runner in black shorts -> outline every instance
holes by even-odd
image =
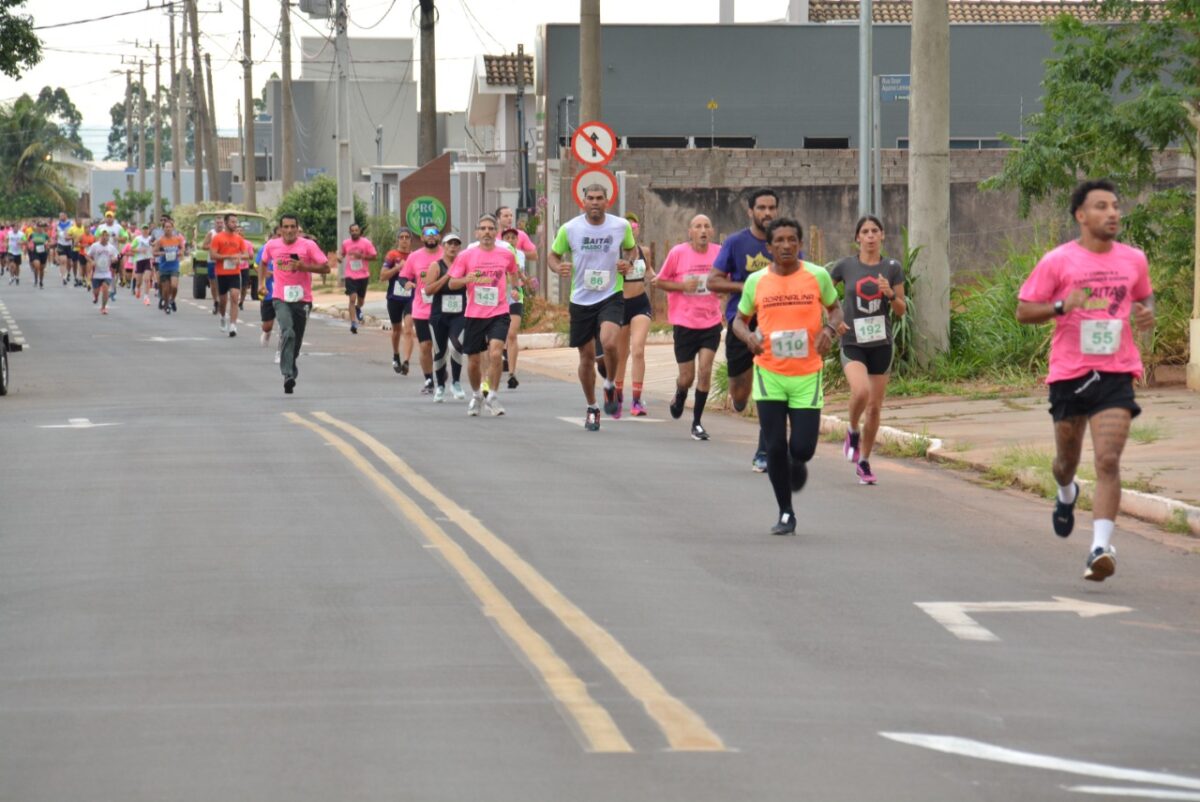
[[[585,431],[599,431],[600,417],[595,394],[595,341],[598,334],[605,351],[604,409],[606,413],[615,417],[619,413],[614,379],[619,351],[618,340],[624,317],[623,283],[625,274],[632,268],[631,260],[636,252],[636,243],[629,221],[606,212],[609,202],[606,187],[594,184],[584,188],[584,213],[562,225],[550,249],[548,266],[562,277],[572,275],[569,346],[579,350],[578,376],[588,405],[585,420]],[[572,255],[571,263],[564,263],[561,259],[569,251]]]
[[[870,467],[869,460],[879,426],[893,355],[892,315],[898,319],[906,313],[905,280],[902,266],[896,260],[881,258],[881,246],[885,236],[882,224],[875,216],[866,215],[856,223],[855,240],[859,247],[858,255],[840,260],[830,272],[833,282],[844,284],[843,321],[839,329],[843,370],[850,385],[849,424],[843,446],[843,455],[856,466],[856,474],[861,484],[874,485],[877,480]]]
[[[397,238],[397,247],[386,254],[380,272],[380,279],[388,282],[386,297],[391,330],[391,344],[393,352],[392,366],[395,372],[405,376],[408,372],[414,337],[412,311],[413,287],[399,280],[399,274],[412,247],[413,241],[412,231],[404,227],[399,230]],[[403,360],[401,356],[402,346],[404,353]]]
[[[741,412],[749,402],[752,386],[753,355],[739,338],[730,334],[745,280],[751,274],[767,268],[772,261],[767,249],[766,225],[778,215],[778,201],[776,193],[770,189],[763,188],[753,191],[747,198],[750,226],[726,238],[723,243],[707,285],[712,292],[729,294],[725,315],[727,326],[725,339],[729,396],[735,410]],[[767,458],[764,436],[760,430],[758,446],[752,462],[752,470],[759,472],[767,472]],[[749,323],[752,331],[756,328],[753,318]]]
[[[462,247],[461,236],[450,231],[442,239],[443,254],[438,264],[440,273],[439,278],[429,284],[426,291],[433,299],[430,323],[435,344],[434,365],[436,386],[435,393],[435,402],[440,403],[444,400],[447,374],[446,365],[450,363],[451,392],[456,400],[463,400],[466,394],[461,385],[461,373],[465,355],[464,343],[466,296],[466,289],[451,290],[448,286],[450,280],[449,271]]]
[[[646,288],[646,282],[654,280],[656,274],[641,246],[638,243],[632,269],[626,275],[624,283],[624,313],[620,338],[615,383],[617,390],[618,416],[623,411],[625,370],[628,362],[632,356],[632,394],[631,415],[637,418],[647,414],[642,398],[642,394],[645,372],[645,346],[653,316],[653,309]],[[625,215],[637,239],[639,223],[636,215],[631,212]]]

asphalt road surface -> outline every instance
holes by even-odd
[[[799,535],[770,537],[776,511],[766,478],[748,470],[756,430],[744,422],[710,414],[711,442],[695,443],[656,399],[650,420],[604,420],[600,433],[584,432],[579,387],[526,374],[519,390],[502,394],[506,417],[468,419],[463,402],[438,405],[418,394],[420,375],[395,376],[384,334],[349,335],[343,322],[312,321],[296,394],[288,396],[254,325],[227,339],[204,304],[183,301],[176,317],[134,304],[124,291],[104,318],[78,288],[44,288],[0,286],[0,297],[29,342],[12,360],[12,390],[0,409],[0,800],[23,802],[170,800],[522,800],[1075,800],[1100,797],[1200,800],[1200,564],[1196,555],[1128,520],[1119,526],[1117,576],[1101,585],[1081,580],[1091,515],[1066,542],[1050,533],[1050,504],[913,462],[877,459],[878,487],[859,487],[836,446],[822,443],[798,503]]]

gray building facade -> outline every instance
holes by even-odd
[[[767,148],[858,147],[858,25],[840,23],[800,24],[775,23],[726,25],[603,25],[602,30],[602,117],[631,148],[707,146],[712,131],[718,146]],[[954,24],[950,33],[950,117],[952,148],[999,147],[998,134],[1022,135],[1022,117],[1039,110],[1044,61],[1052,55],[1052,39],[1039,24]],[[579,29],[575,24],[551,24],[539,28],[536,90],[543,97],[548,158],[558,157],[557,143],[579,124]],[[910,69],[910,25],[877,23],[874,28],[874,74],[907,74]],[[884,148],[907,147],[907,101],[884,103],[881,110],[881,139]],[[719,109],[710,113],[708,101],[715,100]]]

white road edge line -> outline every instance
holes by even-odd
[[[1064,789],[1076,793],[1109,796],[1130,797],[1165,800],[1182,800],[1186,802],[1195,802],[1200,801],[1200,793],[1195,793],[1188,791],[1173,791],[1145,788],[1132,788],[1112,786],[1068,786]]]

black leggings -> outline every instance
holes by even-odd
[[[767,455],[768,475],[781,513],[794,513],[792,506],[792,487],[791,483],[792,463],[806,464],[814,455],[820,432],[821,409],[789,409],[785,401],[760,401],[756,402],[761,431]],[[789,419],[791,424],[791,434],[789,439],[787,430]]]
[[[446,363],[449,358],[451,365],[451,377],[454,382],[460,382],[463,359],[463,348],[462,341],[466,323],[465,314],[449,317],[438,315],[432,319],[432,331],[435,344],[434,366],[438,386],[444,386],[446,379]]]

